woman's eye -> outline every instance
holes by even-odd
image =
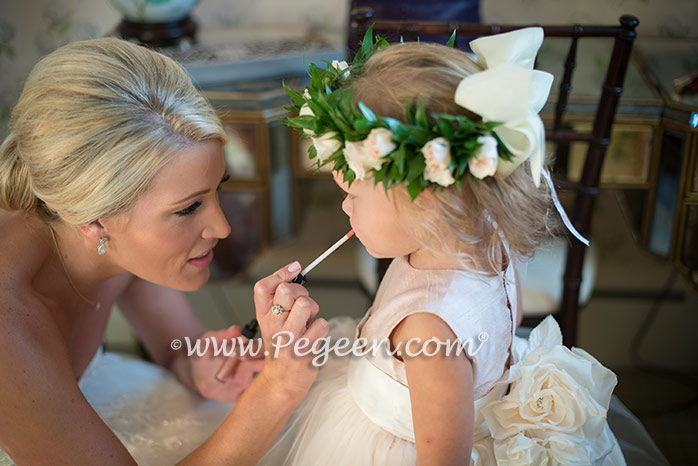
[[[226,174],[222,179],[217,188],[217,191],[220,191],[221,185],[230,179],[230,175],[228,174]]]
[[[202,205],[201,201],[196,201],[191,205],[177,212],[174,213],[179,216],[184,216],[192,214],[197,209]]]
[[[347,192],[346,191],[344,198],[345,199],[353,199],[354,197],[355,196],[351,194]]]

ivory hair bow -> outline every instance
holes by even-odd
[[[478,62],[485,70],[464,78],[457,88],[454,99],[457,104],[481,116],[485,120],[503,123],[494,130],[513,155],[510,161],[499,161],[496,172],[507,177],[522,163],[530,158],[530,167],[534,183],[538,188],[542,174],[549,188],[556,208],[568,230],[583,243],[588,246],[590,242],[574,228],[557,197],[550,174],[543,167],[545,144],[545,128],[539,114],[548,97],[553,79],[551,74],[533,69],[535,58],[543,40],[543,28],[533,27],[476,39],[470,42],[471,49],[476,53]]]
[[[477,61],[485,70],[467,77],[460,82],[455,94],[455,103],[479,115],[486,121],[495,121],[503,123],[494,130],[510,151],[513,157],[508,161],[500,160],[496,171],[506,177],[529,158],[534,184],[539,186],[544,157],[545,133],[543,122],[538,114],[547,100],[553,80],[552,74],[533,69],[534,61],[543,40],[543,28],[533,27],[491,36],[483,37],[470,42],[470,46],[477,56]]]

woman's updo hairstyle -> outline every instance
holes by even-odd
[[[155,174],[179,151],[196,143],[216,138],[225,144],[226,134],[215,112],[193,85],[183,69],[171,59],[142,47],[114,38],[101,38],[68,44],[45,57],[35,66],[11,115],[9,134],[0,147],[0,209],[37,213],[46,221],[62,220],[72,224],[83,224],[126,209],[147,190]]]

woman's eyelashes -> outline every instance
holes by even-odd
[[[181,216],[185,216],[190,215],[196,211],[202,204],[202,202],[201,201],[197,201],[195,202],[189,206],[177,212],[175,212],[175,215]]]
[[[175,215],[181,216],[185,216],[189,215],[193,213],[202,205],[202,201],[197,201],[189,206],[175,213]],[[221,185],[230,179],[230,175],[226,174],[221,180],[217,187],[216,191],[220,191]]]

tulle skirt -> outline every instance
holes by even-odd
[[[301,465],[305,466],[322,465],[342,466],[401,465],[416,464],[417,460],[415,444],[397,437],[373,423],[356,404],[346,382],[350,357],[331,356],[319,372],[318,378],[306,398],[295,412],[274,444],[259,464],[273,466]],[[330,335],[333,340],[340,337],[355,338],[356,322],[349,318],[330,320]]]

